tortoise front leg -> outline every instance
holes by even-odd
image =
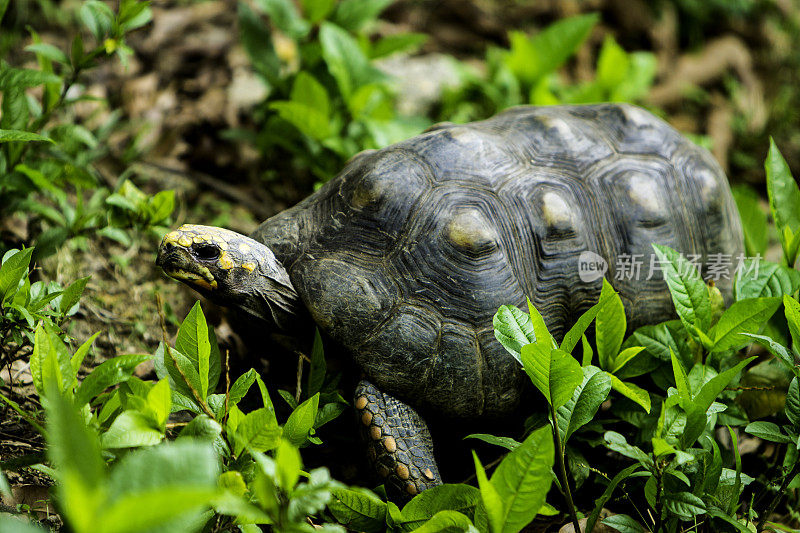
[[[387,483],[388,488],[397,490],[406,498],[411,497],[424,490],[442,483],[433,453],[433,445],[430,433],[424,420],[409,406],[395,398],[378,390],[374,385],[365,380],[361,380],[356,387],[354,404],[359,417],[363,437],[367,443],[369,460],[378,476]]]

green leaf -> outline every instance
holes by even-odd
[[[287,493],[292,491],[299,479],[302,466],[302,462],[298,449],[282,438],[275,451],[276,477],[277,485]]]
[[[800,190],[790,171],[786,162],[771,137],[770,146],[765,165],[769,203],[773,219],[780,235],[784,234],[784,228],[789,228],[795,235],[800,229]],[[781,239],[785,255],[788,244],[785,239]],[[794,258],[784,256],[787,261]],[[793,260],[787,266],[793,266]]]
[[[72,283],[64,290],[60,299],[58,307],[61,314],[68,314],[79,301],[88,282],[91,278],[91,275],[83,278],[80,278]]]
[[[276,101],[270,103],[269,107],[277,112],[279,116],[297,128],[300,132],[309,137],[321,141],[332,135],[329,119],[318,110],[308,105],[299,102],[289,101]]]
[[[597,83],[608,90],[612,90],[623,83],[626,79],[630,65],[630,61],[627,54],[619,45],[611,35],[606,35],[598,57],[596,79]]]
[[[602,525],[624,533],[644,533],[649,530],[631,517],[624,514],[616,514],[604,518],[601,522]]]
[[[62,50],[48,43],[35,43],[25,47],[25,50],[34,53],[38,56],[40,56],[64,65],[69,65],[70,62],[66,55]]]
[[[320,27],[319,37],[322,50],[322,54],[330,73],[336,81],[340,91],[347,101],[357,88],[370,83],[381,82],[385,80],[386,76],[371,65],[356,41],[347,32],[337,25],[327,22],[323,22]]]
[[[310,23],[315,24],[317,23],[329,15],[335,6],[336,0],[301,0],[301,5],[306,18]]]
[[[544,503],[553,478],[551,472],[555,460],[552,434],[549,426],[544,426],[530,434],[525,441],[501,461],[491,479],[491,483],[495,488],[503,504],[502,527],[501,531],[510,533],[519,531],[533,520]]]
[[[326,365],[321,337],[318,327],[315,332],[311,353],[311,362],[308,380],[308,394],[313,395],[319,392],[322,388],[326,372]]]
[[[572,396],[575,389],[579,386],[583,379],[583,374],[580,364],[569,354],[559,349],[548,350],[539,344],[529,344],[522,347],[521,354],[524,369],[533,383],[545,397],[548,403],[556,409],[567,402]]]
[[[738,363],[733,367],[717,375],[704,384],[693,400],[696,406],[704,412],[708,410],[719,395],[742,370],[746,366],[758,357],[754,356],[743,360]]]
[[[0,129],[0,143],[9,142],[54,142],[52,139],[36,133],[13,129]]]
[[[32,255],[34,248],[28,248],[10,255],[6,254],[0,269],[0,305],[4,305],[16,295],[19,285],[23,278],[27,275]]]
[[[670,291],[675,308],[679,317],[692,335],[697,335],[692,326],[704,332],[708,330],[711,321],[710,302],[709,295],[705,284],[694,266],[689,263],[681,254],[669,247],[653,244],[654,249],[661,263],[667,285]]]
[[[457,511],[443,510],[433,516],[419,528],[415,529],[415,533],[437,533],[441,532],[454,533],[460,532],[473,533],[478,533],[478,529],[474,526],[468,517]]]
[[[795,373],[796,376],[800,376],[800,368],[797,367],[794,356],[790,354],[786,348],[769,337],[761,335],[749,334],[744,334],[754,340],[759,344],[768,349],[786,368]]]
[[[153,421],[138,411],[129,410],[121,413],[114,421],[106,432],[101,436],[101,442],[104,449],[117,448],[129,448],[155,445],[161,442],[165,437],[163,431],[159,428],[154,427]]]
[[[527,344],[536,342],[536,337],[530,316],[514,306],[506,305],[502,305],[498,310],[493,319],[494,332],[495,336],[500,343],[511,355],[521,363],[520,349]]]
[[[635,384],[628,382],[624,382],[612,374],[606,372],[606,374],[611,380],[611,385],[612,389],[638,404],[649,414],[651,407],[651,400],[648,392]]]
[[[368,23],[375,20],[378,16],[394,0],[340,0],[332,17],[333,22],[334,22],[343,28],[352,32],[358,32]]]
[[[787,394],[784,411],[791,424],[794,426],[795,430],[800,432],[800,385],[799,378],[795,376],[791,382]]]
[[[79,11],[79,17],[86,28],[93,34],[96,39],[100,40],[106,35],[110,33],[115,16],[110,7],[103,2],[95,0],[84,2]]]
[[[76,372],[72,368],[70,355],[66,346],[59,336],[56,327],[49,322],[40,322],[34,333],[34,347],[30,359],[30,366],[34,384],[40,396],[46,396],[46,392],[52,389],[63,392],[71,389],[76,380]]]
[[[783,443],[792,443],[793,439],[782,432],[778,426],[772,422],[762,421],[756,421],[748,424],[745,428],[745,432],[767,441]]]
[[[189,312],[179,328],[175,343],[175,348],[192,362],[193,367],[197,370],[199,381],[198,393],[204,398],[215,389],[221,372],[221,359],[215,335],[212,328],[208,328],[202,309],[198,300]]]
[[[296,77],[292,88],[290,97],[292,101],[300,103],[312,108],[318,112],[328,120],[330,113],[330,103],[327,91],[315,78],[305,71],[300,71]]]
[[[749,333],[757,333],[781,305],[781,299],[777,297],[764,297],[738,301],[725,311],[715,326],[709,332],[709,337],[715,340],[711,352],[716,352],[737,349],[751,342],[749,338],[742,334]]]
[[[604,435],[605,443],[608,448],[619,453],[624,456],[628,457],[637,461],[646,468],[652,467],[652,460],[649,455],[636,446],[628,444],[624,436],[618,433],[611,431],[607,431]]]
[[[472,451],[481,498],[482,508],[486,514],[490,528],[492,533],[502,533],[506,511],[505,505],[496,487],[487,477],[483,466],[478,458],[476,453]]]
[[[466,439],[476,439],[494,445],[503,447],[510,451],[512,451],[521,444],[513,438],[486,434],[470,434],[463,438]]]
[[[529,298],[527,301],[529,314],[537,344],[541,345],[547,349],[554,348],[558,348],[558,345],[552,337],[541,314],[532,303]]]
[[[578,429],[592,420],[601,405],[606,399],[611,389],[611,380],[606,373],[600,371],[597,367],[588,366],[583,368],[583,381],[575,390],[570,400],[557,409],[557,424],[561,437],[562,446],[566,446],[569,437]]]
[[[328,508],[339,523],[354,531],[362,531],[366,533],[376,533],[384,531],[386,523],[387,505],[369,490],[360,487],[346,488],[335,487],[331,489],[332,499],[328,504]]]
[[[304,20],[300,16],[292,0],[256,0],[255,5],[268,15],[275,26],[290,37],[294,39],[299,39],[304,37],[310,30],[310,25]]]
[[[600,310],[610,299],[603,300],[602,295],[598,302],[582,314],[570,329],[564,336],[560,348],[566,352],[571,353],[597,315]]]
[[[632,346],[623,350],[614,358],[613,365],[611,372],[617,374],[628,363],[644,350],[644,347],[640,346]]]
[[[665,507],[668,512],[685,520],[690,520],[699,515],[705,514],[706,510],[705,502],[697,496],[689,492],[681,492],[673,493],[667,492],[665,495]]]
[[[606,370],[611,370],[615,366],[615,360],[623,341],[627,325],[624,308],[621,299],[608,281],[604,277],[600,300],[603,304],[596,317],[596,343],[599,362],[599,366]]]
[[[520,32],[509,32],[510,50],[505,60],[507,66],[517,78],[529,84],[533,84],[538,79],[556,70],[572,56],[586,39],[599,18],[597,14],[587,14],[562,19],[552,24],[531,38]]]
[[[734,286],[734,296],[737,301],[744,300],[748,298],[767,297],[781,297],[786,294],[793,295],[800,287],[800,274],[797,270],[763,260],[758,260],[747,258],[744,263],[743,267],[738,270]]]
[[[221,435],[223,427],[213,419],[205,415],[200,415],[193,418],[181,431],[177,440],[184,438],[212,441]]]
[[[105,361],[96,367],[81,383],[76,393],[76,405],[82,405],[89,402],[107,388],[125,381],[129,379],[137,366],[147,360],[151,359],[151,355],[141,354],[131,354],[129,355],[121,355]]]
[[[457,512],[466,517],[472,516],[480,500],[480,491],[474,487],[463,484],[446,484],[433,487],[419,494],[403,507],[401,514],[402,522],[394,524],[402,531],[412,531],[426,523],[429,519],[442,512]]]
[[[798,349],[800,349],[800,303],[792,297],[788,295],[783,295],[783,301],[785,314],[792,339],[793,345]]]
[[[257,372],[252,368],[239,377],[230,388],[229,393],[229,401],[230,405],[236,405],[243,399],[256,379]]]
[[[376,59],[385,57],[397,53],[414,53],[428,40],[429,36],[423,33],[404,33],[400,34],[390,35],[381,38],[371,45],[369,52],[370,59]]]
[[[235,430],[236,439],[235,437],[234,455],[238,456],[245,449],[250,449],[259,452],[264,452],[276,448],[280,441],[282,434],[285,436],[278,424],[274,414],[270,409],[265,408],[261,408],[250,412],[243,417],[238,423]]]
[[[291,414],[285,424],[283,430],[283,437],[296,447],[303,445],[307,439],[309,431],[313,429],[319,405],[319,393],[316,393],[310,398],[298,406]]]
[[[47,391],[48,400],[45,404],[47,412],[47,454],[56,474],[56,490],[61,504],[68,505],[63,510],[66,520],[75,531],[92,531],[95,518],[103,503],[102,489],[105,482],[105,464],[102,458],[97,436],[85,422],[85,418],[71,402],[59,394],[57,389],[52,388]]]
[[[260,75],[271,85],[280,85],[282,81],[281,72],[281,62],[273,48],[271,30],[251,8],[244,2],[238,2],[239,20],[239,33],[242,44],[248,55],[256,72]]]
[[[768,232],[767,215],[761,207],[759,194],[747,185],[732,186],[732,191],[742,223],[746,253],[749,256],[763,255],[766,251],[768,243]]]

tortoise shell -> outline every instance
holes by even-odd
[[[529,296],[557,339],[599,296],[602,279],[585,282],[579,277],[578,258],[585,251],[595,252],[608,263],[608,277],[624,302],[630,328],[666,320],[675,313],[661,273],[645,279],[654,242],[706,259],[713,254],[739,255],[744,250],[740,221],[724,174],[709,153],[648,112],[632,105],[604,105],[512,108],[490,119],[463,125],[445,125],[393,146],[359,155],[334,179],[296,206],[264,222],[251,237],[269,246],[287,269],[295,287],[319,327],[352,354],[357,363],[379,388],[416,406],[463,417],[502,414],[513,408],[519,398],[523,377],[518,364],[494,338],[492,317],[502,304],[524,305]],[[616,279],[617,258],[641,254],[645,264],[639,279]],[[730,295],[730,280],[721,279],[718,284],[724,295]]]

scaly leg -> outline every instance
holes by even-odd
[[[424,490],[442,483],[433,453],[433,445],[430,433],[424,420],[409,406],[393,397],[383,393],[368,381],[362,379],[356,387],[354,404],[362,427],[362,433],[367,443],[369,460],[378,476],[387,483],[387,488],[394,489],[407,498],[411,497]]]

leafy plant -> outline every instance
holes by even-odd
[[[416,134],[430,124],[425,118],[400,116],[395,113],[391,79],[374,65],[375,60],[397,52],[415,50],[426,38],[420,34],[398,34],[371,42],[364,31],[391,1],[387,0],[307,0],[300,3],[300,9],[290,0],[263,1],[255,2],[256,12],[243,2],[238,5],[242,41],[256,70],[269,90],[269,94],[256,113],[257,133],[246,131],[229,132],[232,137],[243,137],[254,143],[268,160],[280,160],[289,157],[299,166],[309,169],[322,182],[337,174],[346,161],[362,150],[382,147]],[[262,20],[261,13],[269,18],[269,25]]]

